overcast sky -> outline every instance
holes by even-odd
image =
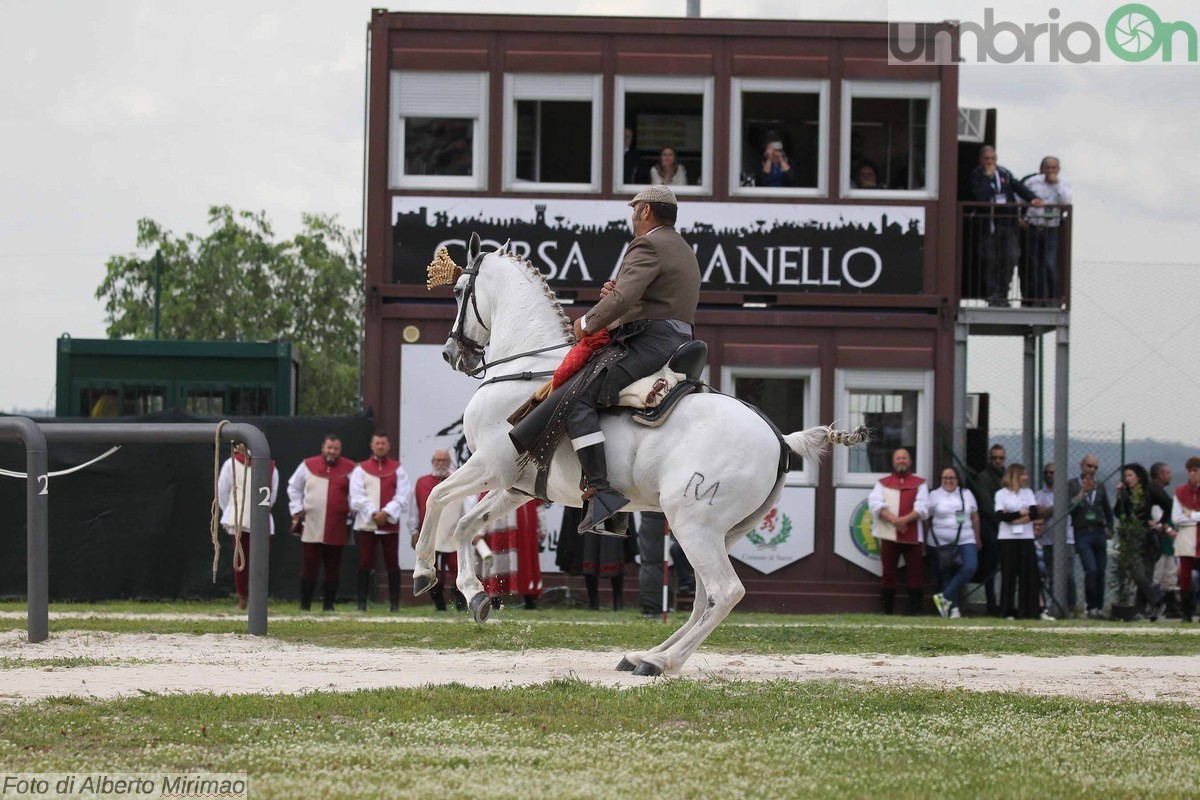
[[[61,2],[8,0],[0,5],[0,102],[6,121],[0,129],[0,262],[8,304],[0,353],[0,410],[54,407],[55,339],[65,331],[76,337],[104,337],[103,305],[93,297],[107,256],[133,250],[136,219],[149,216],[177,233],[202,232],[209,204],[265,210],[281,235],[294,234],[302,212],[334,213],[353,228],[360,226],[365,30],[372,2]],[[1000,161],[1019,176],[1035,170],[1042,155],[1059,154],[1076,195],[1072,354],[1072,429],[1115,430],[1126,420],[1132,436],[1200,443],[1194,398],[1200,397],[1200,379],[1189,365],[1200,320],[1197,206],[1200,162],[1191,151],[1200,125],[1200,66],[1121,66],[967,66],[961,72],[960,105],[998,108]],[[703,0],[703,16],[805,19],[887,19],[888,2]],[[994,425],[1019,423],[1020,344],[972,344],[970,390],[994,392]],[[393,4],[390,10],[645,15],[647,3],[623,0],[599,3],[522,1],[423,2]],[[906,18],[965,18],[961,2],[917,1],[902,3]],[[1183,20],[1200,29],[1200,12],[1193,3],[1158,1],[1152,6],[1164,20]],[[1046,21],[1045,3],[1007,1],[999,5],[1010,19]],[[683,16],[687,0],[657,3],[659,15]],[[1057,3],[1065,22],[1080,3]]]

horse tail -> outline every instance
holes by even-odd
[[[820,426],[791,433],[783,437],[785,443],[792,452],[804,459],[817,463],[825,456],[831,444],[839,444],[851,446],[870,441],[869,430],[863,425],[852,431],[838,430],[831,426]]]

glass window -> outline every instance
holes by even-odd
[[[120,391],[112,388],[84,387],[79,392],[79,404],[77,412],[80,416],[95,417],[112,417],[121,415]]]
[[[618,77],[616,118],[620,127],[615,136],[618,176],[616,191],[622,191],[625,187],[662,182],[685,194],[711,191],[712,134],[711,127],[712,79],[672,77],[646,78]]]
[[[837,369],[835,375],[835,419],[839,420],[838,427],[852,429],[864,424],[870,431],[871,439],[868,443],[852,447],[833,447],[834,481],[839,486],[871,486],[878,479],[890,473],[893,451],[902,447],[908,450],[912,458],[914,472],[927,480],[933,467],[933,371],[918,369]],[[881,351],[880,359],[887,356]]]
[[[819,371],[814,368],[733,366],[723,368],[721,374],[722,387],[739,399],[758,408],[785,434],[801,430],[817,424],[819,393]],[[801,461],[787,476],[787,484],[792,485],[816,484],[819,465]]]
[[[505,76],[506,101],[504,127],[505,152],[504,175],[505,188],[514,191],[599,191],[601,129],[599,112],[602,80],[600,75],[535,75],[517,74]]]
[[[486,149],[483,142],[483,133],[486,129],[487,93],[487,75],[483,73],[427,72],[396,72],[391,74],[390,123],[390,183],[393,188],[417,188],[480,189],[486,187]]]
[[[899,448],[908,449],[913,458],[913,472],[921,468],[917,461],[918,426],[917,422],[918,392],[914,390],[860,390],[849,391],[849,405],[848,428],[852,430],[861,425],[867,426],[872,432],[870,443],[850,449],[849,471],[861,473],[887,473],[892,471],[892,454]]]
[[[183,390],[183,410],[189,413],[200,415],[209,415],[213,416],[223,414],[225,405],[225,392],[223,388],[188,388]]]
[[[734,79],[732,85],[730,187],[734,194],[793,194],[801,196],[825,196],[826,184],[828,148],[826,119],[827,112],[828,82],[755,79]]]
[[[271,395],[271,389],[266,387],[229,387],[229,403],[231,411],[234,415],[255,416],[266,415],[270,413]]]
[[[935,197],[937,188],[937,131],[938,87],[934,84],[899,82],[847,82],[843,102],[843,126],[842,191],[849,196],[893,196],[901,191],[924,197]]]
[[[124,390],[123,415],[134,415],[164,411],[165,388],[161,386],[126,386]]]

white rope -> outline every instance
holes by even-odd
[[[121,446],[114,446],[101,455],[83,464],[68,469],[47,473],[47,477],[58,477],[68,475],[86,468],[110,456],[121,448]],[[28,477],[28,473],[0,469],[0,476],[24,479]]]

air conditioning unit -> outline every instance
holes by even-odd
[[[965,108],[959,107],[958,112],[957,135],[958,141],[980,143],[984,142],[984,138],[986,126],[986,115],[987,109],[977,108]]]

